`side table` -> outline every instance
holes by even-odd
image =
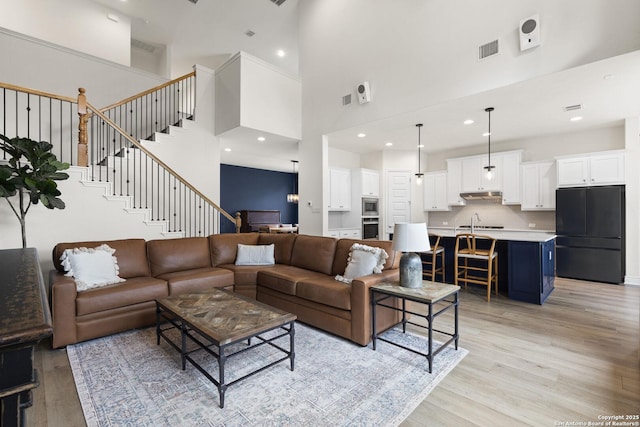
[[[410,288],[399,286],[397,282],[388,282],[370,287],[372,311],[372,348],[376,351],[376,340],[381,340],[396,346],[426,357],[428,361],[428,369],[431,374],[433,360],[435,356],[453,342],[458,350],[458,326],[459,286],[428,281],[424,281],[421,288]],[[389,340],[379,336],[376,330],[376,305],[402,312],[402,320],[397,324],[402,324],[403,333],[406,333],[406,327],[408,323],[428,330],[428,352],[424,353]],[[452,308],[454,309],[454,333],[448,332],[432,328],[435,318]],[[410,311],[406,309],[406,300],[427,305],[427,314]],[[433,331],[451,337],[434,351],[433,346]],[[407,320],[407,313],[426,319],[427,327]],[[383,302],[390,298],[399,298],[402,302],[402,308],[398,308]],[[443,307],[434,312],[435,303],[441,303]]]

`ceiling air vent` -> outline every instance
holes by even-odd
[[[499,45],[498,40],[494,40],[494,41],[487,43],[483,45],[479,46],[479,58],[480,60],[496,54],[499,52]]]
[[[565,106],[564,108],[564,111],[571,111],[580,110],[582,109],[582,105],[580,104],[576,104],[574,105]]]
[[[342,97],[342,104],[343,106],[351,104],[351,94],[347,94]]]
[[[270,1],[278,6],[280,6],[287,0],[270,0]]]

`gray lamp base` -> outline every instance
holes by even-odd
[[[422,286],[422,261],[419,255],[415,253],[405,253],[401,256],[399,270],[399,274],[400,286],[411,288],[418,288]]]

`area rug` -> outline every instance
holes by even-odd
[[[428,373],[427,359],[379,340],[376,352],[370,347],[363,347],[300,323],[295,324],[295,368],[291,371],[288,359],[229,387],[225,395],[225,409],[219,409],[218,389],[188,362],[186,371],[181,371],[179,354],[164,341],[156,345],[155,328],[137,330],[69,346],[67,352],[81,403],[88,427],[101,426],[393,426],[405,419],[443,378],[465,357],[468,351],[450,346],[435,357],[432,374]],[[283,355],[269,346],[264,345],[227,360],[225,373],[228,382]],[[426,338],[391,329],[386,336],[422,351],[426,349]],[[217,362],[203,352],[198,352],[209,370],[217,378]],[[288,337],[277,340],[288,350]]]

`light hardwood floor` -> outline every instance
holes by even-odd
[[[610,285],[556,278],[556,288],[543,306],[516,302],[503,296],[493,297],[487,304],[485,288],[473,287],[461,292],[460,319],[460,345],[470,351],[467,356],[416,409],[401,426],[558,426],[560,422],[599,422],[599,416],[640,414],[640,382],[639,329],[640,287]],[[65,350],[49,350],[48,343],[43,343],[36,353],[35,364],[41,375],[41,384],[34,394],[34,407],[27,409],[27,426],[75,427],[85,425]],[[443,326],[451,318],[448,313],[442,316]]]

